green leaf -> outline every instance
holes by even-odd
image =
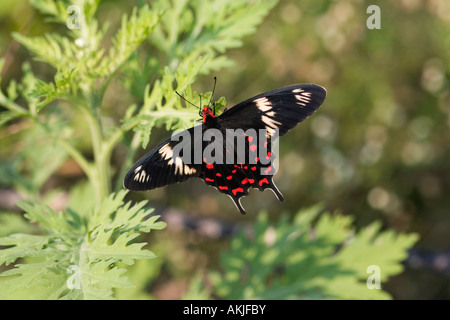
[[[353,269],[361,277],[367,276],[367,270],[363,268],[355,268],[355,266],[366,264],[367,266],[371,265],[375,265],[379,267],[381,271],[381,280],[386,281],[390,275],[401,273],[403,269],[403,265],[393,263],[393,261],[401,261],[407,258],[407,251],[404,249],[411,247],[418,239],[417,235],[413,234],[408,236],[398,235],[391,229],[380,233],[381,223],[376,221],[358,232],[341,251],[337,259],[341,265],[349,269]]]
[[[321,205],[297,212],[293,223],[283,219],[275,225],[270,225],[266,214],[260,215],[257,222],[250,231],[240,232],[231,240],[230,250],[221,255],[222,274],[215,271],[210,273],[210,279],[216,294],[225,299],[315,299],[319,298],[360,299],[390,299],[389,293],[381,289],[371,289],[365,284],[370,275],[367,271],[369,266],[376,265],[381,271],[380,282],[403,271],[401,263],[406,257],[407,250],[418,240],[416,235],[395,234],[391,231],[379,232],[379,223],[373,224],[356,233],[351,225],[352,219],[348,216],[337,214],[324,213],[317,219],[318,215],[322,210]]]
[[[134,10],[132,14],[129,18],[123,14],[121,27],[113,39],[113,46],[109,51],[108,56],[103,59],[99,67],[97,72],[103,76],[107,76],[116,72],[119,67],[123,64],[148,36],[153,29],[158,24],[161,14],[150,10],[148,6],[144,6]]]
[[[210,1],[205,0],[190,2],[183,0],[159,0],[152,3],[153,7],[159,10],[167,10],[161,20],[150,40],[156,47],[166,54],[169,60],[182,60],[190,56],[191,59],[196,59],[207,54],[211,56],[201,73],[207,73],[213,70],[217,70],[231,64],[231,60],[222,55],[226,50],[242,46],[242,38],[254,32],[257,26],[278,1],[274,0],[240,1],[226,1],[222,0]]]
[[[46,205],[42,204],[34,203],[33,204],[23,201],[17,202],[17,206],[21,208],[26,212],[25,217],[31,221],[39,223],[55,233],[61,234],[73,231],[74,227],[78,229],[78,225],[74,223],[70,216],[57,213],[53,209]]]
[[[16,267],[0,274],[0,297],[3,299],[57,299],[63,292],[67,290],[65,270],[60,269],[56,264],[45,260],[38,262],[33,263],[16,265]],[[60,256],[48,256],[53,261],[57,261]]]
[[[136,241],[139,236],[152,230],[162,230],[166,224],[158,220],[158,216],[148,217],[152,210],[144,208],[145,202],[138,203],[133,206],[123,201],[127,191],[122,191],[108,197],[89,214],[76,212],[72,209],[57,213],[49,207],[35,203],[20,202],[19,206],[26,211],[26,217],[46,227],[49,232],[45,235],[14,234],[0,238],[0,246],[5,246],[0,251],[0,264],[12,264],[20,258],[25,259],[25,263],[15,265],[15,267],[0,274],[0,298],[10,298],[14,297],[27,298],[35,297],[49,299],[113,299],[114,288],[128,288],[133,285],[124,274],[128,269],[117,266],[119,262],[123,265],[133,265],[136,260],[145,259],[152,259],[156,257],[154,253],[144,248],[147,243]]]
[[[14,234],[7,237],[0,238],[0,246],[5,246],[10,247],[0,250],[0,265],[4,264],[8,265],[13,262],[20,258],[27,257],[34,257],[42,255],[46,255],[43,250],[44,246],[48,244],[49,240],[48,236],[41,236],[22,234]]]
[[[28,223],[19,213],[6,212],[2,211],[4,212],[0,212],[0,237],[1,237],[16,233],[33,233],[38,231],[36,227]]]
[[[183,300],[206,300],[210,299],[211,295],[210,291],[206,286],[202,278],[198,273],[191,281],[187,292],[184,293],[182,297]]]
[[[175,75],[171,72],[169,68],[165,68],[161,81],[156,81],[151,91],[149,88],[144,98],[144,102],[137,115],[127,119],[124,123],[124,127],[134,126],[134,130],[140,135],[144,149],[148,143],[150,134],[152,129],[155,125],[165,125],[167,130],[185,129],[191,127],[198,118],[198,110],[189,104],[184,107],[175,91],[182,93],[188,92],[192,92],[190,86],[194,81],[199,71],[206,62],[208,58],[204,58],[193,61],[183,61]],[[187,99],[192,98],[188,93]],[[195,95],[196,99],[199,96]]]
[[[65,69],[67,68],[71,69],[75,67],[76,59],[75,55],[78,50],[74,42],[68,38],[55,34],[45,34],[45,36],[29,37],[17,33],[13,33],[13,38],[24,46],[34,54],[37,60],[45,62],[57,69]]]
[[[30,0],[31,5],[32,5],[44,14],[51,16],[51,21],[54,21],[62,23],[66,23],[67,15],[68,17],[67,10],[67,4],[61,1],[47,0]]]

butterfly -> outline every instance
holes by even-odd
[[[144,191],[184,181],[192,177],[201,178],[206,184],[214,187],[220,192],[230,196],[240,213],[246,214],[240,201],[242,197],[248,195],[248,191],[251,187],[263,191],[270,188],[281,202],[285,200],[273,181],[273,176],[276,172],[277,151],[274,147],[278,137],[286,133],[317,110],[326,99],[326,89],[316,84],[296,84],[263,93],[241,102],[216,116],[215,104],[209,104],[200,108],[201,123],[189,129],[177,133],[148,152],[130,168],[124,178],[124,188],[134,191]]]

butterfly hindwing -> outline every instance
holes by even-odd
[[[243,162],[238,162],[237,154],[234,155],[234,162],[228,164],[224,162],[219,164],[206,158],[203,159],[202,171],[200,178],[204,180],[206,184],[214,187],[220,192],[228,195],[234,202],[239,211],[243,214],[246,213],[240,202],[241,197],[248,195],[248,191],[251,187],[263,191],[266,189],[271,189],[280,201],[285,200],[273,182],[272,178],[275,171],[273,166],[274,156],[270,151],[270,143],[265,143],[260,146],[254,143],[253,137],[245,135],[245,147],[239,151],[245,151],[245,157]],[[218,147],[224,148],[223,152],[224,154],[228,151],[223,143],[218,142]],[[264,156],[266,161],[263,163],[258,155]]]

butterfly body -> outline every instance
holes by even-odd
[[[246,213],[239,200],[246,195],[251,187],[262,191],[270,188],[281,202],[285,199],[272,181],[275,170],[276,150],[272,148],[275,141],[319,108],[326,96],[326,90],[318,85],[308,84],[298,84],[270,91],[241,102],[217,116],[212,108],[204,106],[201,113],[202,119],[201,124],[176,134],[153,149],[133,165],[124,178],[124,188],[136,191],[148,190],[184,181],[191,177],[199,177],[208,185],[215,187],[218,191],[231,197],[241,214]]]

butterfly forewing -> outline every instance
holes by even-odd
[[[184,181],[191,177],[198,176],[201,174],[201,164],[195,164],[194,160],[186,161],[181,152],[179,157],[175,157],[177,148],[183,150],[190,149],[193,156],[193,149],[195,137],[194,134],[194,128],[190,128],[163,142],[145,155],[133,165],[124,178],[124,187],[129,190],[138,191],[149,190],[167,185]],[[180,136],[185,138],[181,139]]]
[[[250,128],[257,129],[265,129],[270,133],[274,130],[278,130],[279,136],[283,135],[318,109],[323,102],[326,96],[326,91],[323,87],[311,84],[301,84],[285,87],[267,92],[246,100],[227,110],[220,116],[221,125],[228,128],[240,128],[245,129]]]

